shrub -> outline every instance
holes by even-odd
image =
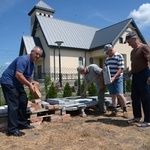
[[[57,91],[55,87],[53,81],[51,85],[51,87],[50,85],[48,92],[47,90],[46,98],[56,98],[57,96]]]
[[[81,93],[83,93],[85,86],[85,80],[83,80],[80,87],[81,87]]]
[[[30,92],[29,92],[28,96],[28,100],[31,100],[31,102],[34,98],[34,94]]]
[[[125,80],[125,86],[126,92],[131,92],[131,87],[132,81],[131,80],[127,80],[126,82]]]
[[[72,89],[68,82],[67,82],[64,87],[63,96],[63,97],[67,97],[72,96]]]
[[[131,92],[131,88],[132,80],[130,79],[128,80],[124,80],[125,87],[124,85],[125,89],[124,88],[125,92]],[[124,74],[127,74],[129,70],[128,66],[124,71]]]
[[[47,96],[48,89],[49,85],[50,87],[51,81],[50,77],[46,76],[44,82],[45,92]]]
[[[90,83],[88,89],[88,95],[91,96],[95,96],[97,93],[97,88],[95,84],[94,83]]]

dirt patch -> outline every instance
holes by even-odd
[[[93,110],[86,110],[87,117],[80,117],[77,113],[72,115],[70,122],[52,122],[44,121],[40,126],[36,126],[34,129],[28,130],[23,130],[26,134],[22,137],[15,137],[11,136],[9,137],[5,135],[5,132],[1,132],[0,135],[1,139],[0,144],[0,149],[3,150],[47,150],[104,150],[149,150],[150,148],[150,144],[149,140],[150,132],[150,128],[144,128],[136,127],[135,125],[131,125],[127,123],[127,119],[122,118],[122,112],[119,112],[116,117],[109,117],[110,112],[108,112],[103,116],[95,114]],[[132,118],[132,108],[128,106],[129,118]]]

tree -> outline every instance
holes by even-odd
[[[72,96],[72,89],[68,82],[65,84],[65,85],[63,93],[63,97],[67,97]]]
[[[56,98],[57,96],[57,91],[55,87],[53,81],[51,85],[51,87],[50,85],[48,92],[47,90],[46,98]]]
[[[88,95],[91,96],[95,96],[97,93],[97,89],[95,84],[94,83],[90,83],[88,89]]]
[[[51,81],[50,77],[46,76],[44,81],[45,91],[46,95],[47,95],[48,89],[49,85],[50,87]]]

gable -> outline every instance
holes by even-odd
[[[45,53],[40,41],[41,40],[37,37],[27,36],[23,36],[22,39],[20,49],[19,55],[28,54],[30,54],[32,49],[33,49],[34,46],[38,46],[42,48],[43,52],[42,57],[46,56],[45,55]]]

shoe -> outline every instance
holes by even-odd
[[[7,135],[10,136],[18,136],[19,137],[25,135],[25,133],[18,130],[14,131],[16,132],[8,132]]]
[[[106,111],[95,111],[95,114],[98,115],[102,115],[106,113]]]
[[[150,127],[150,123],[145,122],[141,122],[143,123],[137,124],[137,127]]]
[[[132,123],[140,123],[141,121],[141,119],[139,118],[134,118],[127,121],[127,122],[131,124]]]
[[[27,124],[28,125],[23,125],[25,126],[21,125],[20,124],[19,129],[33,129],[34,127],[34,126]]]
[[[128,118],[128,115],[127,111],[124,111],[123,114],[123,118]]]
[[[108,116],[115,117],[117,115],[117,111],[112,111],[112,113]]]

